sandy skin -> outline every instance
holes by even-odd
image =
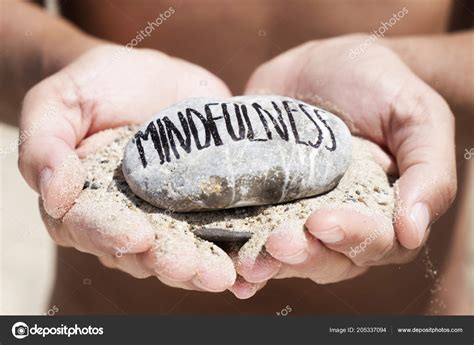
[[[139,278],[155,275],[167,284],[173,286],[173,282],[164,277],[172,276],[172,280],[183,281],[190,278],[188,272],[199,272],[198,284],[209,285],[207,279],[215,279],[214,271],[224,272],[222,286],[232,284],[239,286],[237,267],[243,263],[255,262],[261,254],[265,252],[264,246],[270,233],[284,222],[292,222],[297,231],[304,232],[306,218],[318,209],[345,208],[369,216],[378,216],[390,223],[394,216],[394,187],[381,165],[374,160],[373,146],[370,142],[357,138],[353,139],[353,162],[338,186],[329,193],[284,204],[195,213],[175,213],[169,210],[160,210],[135,196],[128,187],[121,172],[120,165],[125,145],[134,132],[134,128],[123,127],[102,132],[92,137],[78,149],[86,179],[86,183],[75,204],[61,220],[48,219],[51,236],[59,243],[65,245],[73,241],[84,243],[84,247],[77,249],[100,256],[102,262],[110,267],[116,267]],[[247,242],[216,244],[196,236],[193,232],[203,228],[219,228],[231,231],[251,233],[251,238]],[[172,264],[179,257],[189,257],[188,265]],[[377,229],[373,229],[373,234],[367,237],[370,242],[378,237]],[[366,242],[360,244],[359,250],[365,251],[365,247],[371,244]],[[195,257],[189,253],[199,253]]]

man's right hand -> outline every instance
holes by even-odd
[[[122,47],[111,45],[102,45],[88,51],[71,64],[38,84],[29,91],[24,100],[20,125],[24,140],[20,145],[19,168],[27,183],[41,195],[43,219],[51,236],[59,244],[97,255],[105,265],[121,269],[137,277],[157,276],[161,281],[171,286],[206,291],[222,291],[232,286],[236,278],[235,268],[230,257],[221,250],[221,255],[203,256],[190,237],[163,229],[155,232],[146,219],[132,213],[122,212],[124,228],[132,219],[141,236],[131,242],[129,229],[108,229],[111,223],[96,221],[106,216],[100,210],[109,209],[97,204],[96,213],[85,216],[79,212],[69,212],[84,185],[85,177],[79,157],[88,154],[113,139],[107,134],[95,134],[104,130],[130,124],[140,124],[164,107],[186,98],[202,96],[229,97],[230,92],[223,82],[209,72],[195,65],[153,50],[141,49],[127,51]],[[154,249],[170,240],[178,241],[182,244],[172,253],[157,256]],[[115,256],[117,248],[126,247],[129,251],[120,258]]]

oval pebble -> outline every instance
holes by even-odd
[[[240,96],[227,99],[199,98],[189,99],[162,110],[142,126],[126,146],[122,164],[122,170],[127,183],[135,194],[156,207],[178,212],[199,211],[281,203],[324,193],[335,187],[349,166],[351,155],[351,134],[342,120],[325,110],[291,98],[280,96]]]

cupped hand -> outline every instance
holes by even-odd
[[[111,223],[93,217],[106,217],[112,205],[94,205],[100,212],[87,216],[71,209],[85,182],[85,177],[79,157],[84,156],[113,140],[113,135],[109,132],[96,133],[108,129],[130,124],[140,124],[162,108],[183,99],[201,96],[230,96],[230,92],[222,81],[204,69],[184,61],[153,50],[141,49],[128,51],[115,45],[102,45],[88,51],[71,64],[38,84],[29,91],[24,100],[20,125],[23,140],[20,145],[19,168],[27,183],[42,196],[42,216],[52,237],[58,244],[73,247],[98,256],[105,265],[121,269],[137,277],[155,276],[168,285],[191,289],[211,291],[223,291],[234,283],[236,275],[231,259],[224,253],[208,257],[200,252],[190,237],[162,229],[156,234],[146,219],[125,211],[121,213],[123,229],[109,229]],[[154,248],[164,245],[171,239],[183,244],[173,254],[157,256]],[[134,226],[141,235],[131,240],[128,226]],[[116,257],[117,248],[128,248],[126,255]]]
[[[408,69],[393,51],[381,43],[373,42],[370,46],[362,45],[368,36],[362,35],[351,35],[332,39],[310,42],[282,54],[258,68],[248,82],[246,94],[270,93],[293,97],[314,104],[318,104],[339,115],[348,125],[352,133],[372,141],[382,148],[377,155],[387,169],[397,169],[400,177],[396,185],[397,207],[393,221],[377,216],[367,216],[351,210],[330,208],[316,210],[303,224],[285,223],[272,232],[266,244],[267,255],[254,262],[242,262],[236,270],[247,282],[262,283],[271,278],[298,277],[310,278],[318,283],[329,283],[351,278],[365,271],[369,266],[406,262],[413,259],[426,239],[430,225],[449,208],[456,194],[456,177],[454,151],[454,125],[453,116],[446,101]],[[372,229],[377,229],[380,234],[362,254],[352,255],[350,250],[367,239]],[[249,292],[242,288],[235,295],[248,297]]]

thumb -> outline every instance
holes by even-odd
[[[73,204],[76,198],[82,189],[85,177],[80,161],[74,150],[76,145],[85,134],[81,132],[81,128],[88,128],[81,120],[81,111],[74,93],[58,86],[53,77],[45,80],[29,91],[24,100],[20,124],[19,170],[29,185],[41,195],[46,212],[54,218],[61,218]]]
[[[454,119],[449,107],[441,97],[423,84],[424,94],[417,98],[410,92],[404,92],[404,96],[399,98],[389,121],[389,125],[387,129],[389,146],[395,154],[401,177],[396,184],[397,200],[397,209],[395,215],[395,226],[398,239],[403,246],[409,249],[417,248],[423,243],[429,226],[449,208],[455,196],[457,187],[454,145]]]

